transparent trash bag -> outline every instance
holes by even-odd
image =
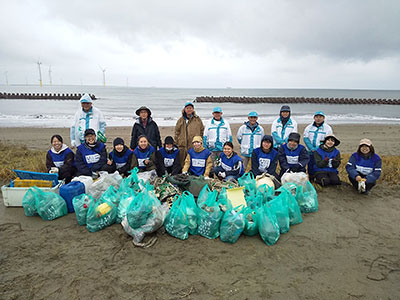
[[[72,201],[76,216],[79,225],[86,225],[87,213],[89,209],[90,205],[93,200],[93,199],[90,195],[84,194],[82,194],[75,197],[74,197]]]

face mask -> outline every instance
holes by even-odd
[[[168,148],[170,147],[168,147],[164,148],[168,151],[174,150],[173,149],[173,147]]]

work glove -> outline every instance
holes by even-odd
[[[218,175],[219,177],[224,178],[226,177],[226,173],[224,172],[219,172]]]
[[[50,174],[59,173],[59,168],[55,167],[52,167],[49,172]]]
[[[210,178],[207,176],[204,177],[205,180],[209,180]]]
[[[76,147],[76,143],[75,140],[72,140],[71,143],[71,147],[74,148]]]

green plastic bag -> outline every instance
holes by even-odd
[[[160,203],[153,191],[145,188],[132,200],[128,207],[126,214],[129,226],[135,229],[140,227],[145,224],[148,217],[152,211],[154,205],[159,205]]]
[[[244,210],[243,214],[244,216],[245,224],[244,228],[243,233],[248,236],[253,236],[257,234],[258,232],[258,228],[257,219],[256,210],[249,208],[251,207],[246,207]]]
[[[266,244],[270,246],[274,245],[278,240],[280,236],[280,231],[278,223],[275,214],[271,212],[271,210],[267,206],[263,206],[257,209],[257,220],[259,233],[261,237]]]
[[[244,193],[245,191],[245,197],[248,196],[255,195],[256,193],[257,188],[256,187],[256,181],[252,172],[248,172],[243,174],[242,177],[238,178],[239,185],[245,187]]]
[[[188,226],[189,234],[193,235],[197,234],[197,226],[198,228],[197,219],[197,211],[198,209],[196,205],[194,197],[190,192],[186,191],[182,193],[181,205],[182,209],[185,214],[187,218],[187,222]]]
[[[93,197],[89,195],[85,194],[80,194],[82,195],[75,196],[72,201],[76,216],[79,225],[86,225],[87,213],[91,203],[93,201]]]
[[[243,211],[245,206],[241,205],[240,206],[225,212],[221,221],[220,232],[220,237],[221,241],[231,243],[235,243],[239,238],[245,227],[245,223]]]
[[[305,187],[299,187],[302,188],[302,192],[297,200],[301,210],[301,212],[308,213],[314,212],[318,211],[318,206],[317,193],[315,189],[312,184],[308,181]]]
[[[197,204],[199,207],[204,204],[207,200],[209,196],[212,192],[209,187],[208,185],[205,185],[202,190],[201,190],[197,199]]]
[[[53,220],[60,217],[65,216],[68,212],[66,203],[64,199],[59,195],[52,192],[45,192],[38,189],[35,195],[36,207],[38,213],[43,220]]]
[[[214,239],[218,237],[219,233],[221,218],[223,214],[219,207],[218,203],[216,200],[218,193],[217,189],[212,192],[210,194],[209,192],[206,202],[200,205],[198,204],[198,219],[197,217],[198,224],[198,234],[202,236],[210,239]]]
[[[117,207],[118,207],[119,199],[119,197],[117,197],[117,190],[112,185],[107,188],[107,189],[101,196],[102,199],[110,201]]]
[[[37,215],[36,203],[35,196],[37,193],[37,189],[39,189],[35,186],[30,188],[29,189],[25,194],[22,201],[22,205],[26,216],[33,216]]]
[[[231,201],[229,200],[227,196],[227,192],[225,187],[223,187],[219,193],[217,200],[218,203],[221,210],[221,211],[225,212],[233,209]]]
[[[273,214],[275,214],[280,230],[281,235],[282,234],[288,232],[290,227],[289,210],[288,204],[287,193],[282,192],[284,193],[281,193],[267,204]]]
[[[121,223],[122,221],[125,217],[127,213],[127,210],[130,204],[134,199],[135,198],[135,194],[133,190],[129,188],[129,189],[120,196],[119,197],[119,204],[117,208],[117,214],[116,223]]]
[[[289,212],[290,226],[295,225],[303,222],[303,221],[300,208],[297,201],[295,197],[297,188],[297,185],[292,183],[287,183],[281,187],[277,190],[287,194],[286,196],[288,201]]]
[[[184,240],[188,238],[189,232],[188,219],[182,207],[181,208],[182,196],[176,195],[174,199],[173,204],[165,220],[164,225],[166,230],[170,235],[179,239]]]
[[[258,186],[256,193],[257,193],[257,196],[260,195],[263,197],[261,205],[263,205],[270,201],[274,198],[274,188],[269,186],[265,184]]]
[[[91,232],[95,232],[113,224],[116,220],[117,210],[114,204],[110,201],[103,199],[96,200],[94,199],[91,203],[88,210],[87,215],[87,229]]]

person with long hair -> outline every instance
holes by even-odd
[[[225,181],[232,180],[236,180],[243,175],[244,171],[243,162],[239,155],[233,151],[234,148],[232,142],[226,141],[223,146],[223,151],[220,155],[220,159],[219,159],[218,164],[214,169],[214,174],[220,179]]]

